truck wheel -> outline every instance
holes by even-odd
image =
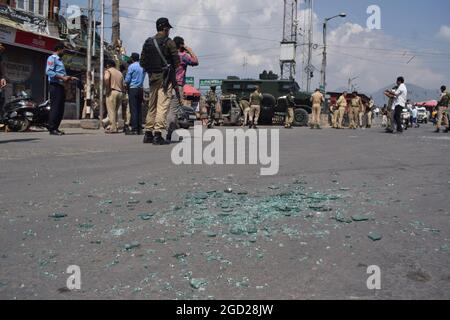
[[[293,125],[303,127],[308,125],[309,121],[309,115],[307,111],[303,109],[296,109],[294,112],[294,121]]]

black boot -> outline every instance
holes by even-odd
[[[154,139],[154,136],[152,132],[148,131],[149,132],[145,132],[145,134],[143,142],[145,144],[149,144],[153,143]]]
[[[437,128],[435,132],[436,133],[440,133],[440,128]]]
[[[169,142],[167,142],[162,136],[161,132],[156,132],[154,136],[153,143],[155,145],[166,145],[171,143]]]

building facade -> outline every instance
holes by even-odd
[[[12,1],[0,0],[0,42],[5,46],[6,50],[3,56],[3,60],[5,72],[5,76],[8,82],[8,86],[2,90],[6,101],[8,101],[14,96],[21,92],[26,92],[39,102],[43,101],[46,97],[46,91],[47,87],[45,73],[46,60],[49,54],[51,54],[55,45],[60,41],[58,30],[51,24],[54,19],[54,13],[59,6],[59,1],[39,0],[18,0]]]

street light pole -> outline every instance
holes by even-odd
[[[323,58],[322,62],[321,79],[321,88],[325,93],[326,91],[326,77],[327,57],[327,22],[331,20],[338,17],[344,18],[348,15],[345,13],[341,13],[341,14],[328,18],[325,19],[323,25]]]
[[[323,55],[321,76],[321,88],[325,93],[326,91],[326,77],[327,57],[327,20],[325,19],[323,26],[323,47],[324,45],[323,51]]]

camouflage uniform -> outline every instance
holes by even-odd
[[[287,113],[286,117],[285,126],[287,128],[291,128],[293,124],[294,120],[294,114],[295,100],[293,95],[292,93],[287,96]]]
[[[442,93],[441,98],[438,104],[438,113],[436,127],[437,125],[437,130],[441,130],[440,129],[443,124],[446,128],[446,132],[448,132],[449,122],[447,115],[448,109],[448,107],[450,103],[450,93],[446,91]]]
[[[262,93],[256,90],[252,93],[250,97],[250,118],[249,120],[251,125],[256,126],[258,125],[258,122],[260,114],[261,109],[261,105],[263,98],[263,97]]]

